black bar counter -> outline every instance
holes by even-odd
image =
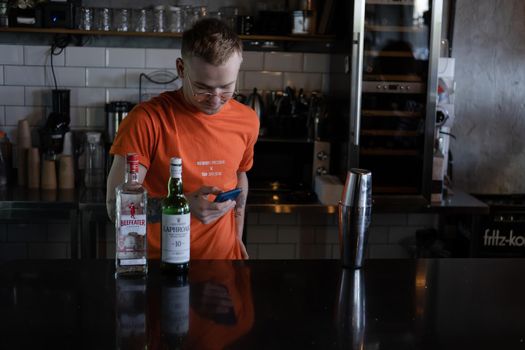
[[[158,261],[151,262],[147,279],[115,279],[113,260],[68,260],[16,261],[0,264],[0,349],[11,349],[292,349],[523,349],[525,345],[525,259],[444,259],[440,260],[368,260],[362,272],[342,269],[337,260],[247,261],[191,261],[188,284],[160,273]]]

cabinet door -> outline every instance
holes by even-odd
[[[359,166],[371,170],[374,177],[374,194],[425,194],[430,191],[432,149],[435,117],[435,99],[437,56],[433,58],[435,47],[433,41],[439,41],[440,29],[433,12],[438,6],[441,10],[441,0],[365,0],[362,38],[361,77],[359,134],[358,138]]]

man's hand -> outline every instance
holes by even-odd
[[[207,199],[209,194],[217,194],[222,191],[217,187],[204,186],[194,192],[187,194],[187,198],[189,202],[191,214],[200,221],[206,224],[208,224],[218,219],[235,207],[236,203],[235,201],[231,200],[219,203],[211,202]]]
[[[249,259],[249,254],[248,256],[247,250],[243,242],[241,242],[243,241],[238,239],[240,250],[241,248],[242,259]]]

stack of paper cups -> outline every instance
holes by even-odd
[[[19,121],[18,125],[17,144],[17,157],[18,179],[18,186],[27,186],[27,175],[28,171],[27,166],[27,161],[28,151],[31,147],[31,134],[27,118]]]
[[[42,189],[47,190],[56,190],[57,188],[57,181],[56,174],[55,161],[53,160],[44,160],[43,163],[41,181],[41,185]]]
[[[28,188],[33,189],[39,189],[40,185],[40,156],[38,148],[30,148],[28,152],[27,169],[27,180],[28,178],[27,184]]]
[[[69,155],[63,155],[60,157],[59,172],[59,189],[74,189],[74,166],[73,157]]]

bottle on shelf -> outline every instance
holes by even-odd
[[[189,204],[183,193],[182,172],[182,159],[174,157],[170,161],[170,178],[168,184],[168,196],[163,200],[162,212],[161,257],[161,267],[164,271],[168,271],[178,273],[184,273],[188,270],[190,257],[190,213]]]
[[[103,146],[101,143],[101,132],[86,132],[85,159],[85,188],[103,188],[105,184],[105,151]]]
[[[115,222],[116,228],[116,277],[122,275],[137,274],[142,275],[146,274],[148,269],[147,258],[147,220],[146,216],[147,210],[147,191],[139,181],[139,163],[137,154],[132,153],[127,155],[126,159],[127,160],[125,182],[120,185],[116,188],[116,218]]]

